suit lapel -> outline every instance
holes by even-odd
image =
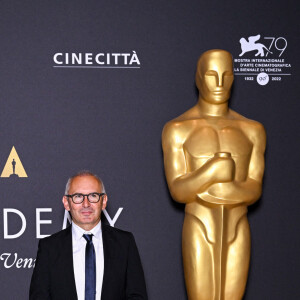
[[[77,299],[77,295],[76,288],[74,273],[73,260],[72,236],[72,234],[71,225],[66,230],[66,235],[64,239],[62,239],[62,254],[64,258],[64,262],[63,271],[65,274],[66,288],[68,288],[68,295],[70,295],[70,299]]]
[[[108,231],[108,226],[103,225],[102,228],[103,252],[104,250],[104,271],[102,288],[101,299],[109,299],[110,295],[111,295],[110,288],[110,279],[113,275],[112,264],[112,259],[114,255],[114,249],[113,244],[114,242],[110,235]]]

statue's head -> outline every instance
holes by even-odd
[[[195,78],[197,87],[198,87],[201,98],[210,103],[217,104],[225,103],[230,98],[230,92],[234,77],[233,74],[233,68],[232,57],[230,53],[224,50],[215,49],[204,52],[200,57],[197,64],[196,78]]]

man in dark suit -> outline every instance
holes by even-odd
[[[107,203],[107,196],[105,192],[103,183],[99,177],[87,171],[83,171],[70,178],[67,184],[63,202],[65,209],[69,211],[72,217],[72,226],[40,241],[37,256],[35,268],[32,276],[30,288],[30,300],[86,300],[90,299],[97,300],[148,300],[143,271],[138,251],[132,234],[112,227],[101,224],[100,216]]]

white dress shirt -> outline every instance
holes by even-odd
[[[103,245],[102,236],[101,221],[90,231],[86,231],[77,225],[72,221],[72,236],[73,256],[73,260],[74,272],[77,294],[78,300],[84,300],[85,296],[85,249],[87,243],[82,234],[93,234],[93,242],[95,250],[96,262],[96,300],[101,300],[101,295],[103,278],[104,268],[104,264]]]

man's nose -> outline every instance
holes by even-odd
[[[86,207],[90,206],[90,201],[89,203],[88,196],[86,195],[84,195],[84,198],[82,204],[85,208]]]

